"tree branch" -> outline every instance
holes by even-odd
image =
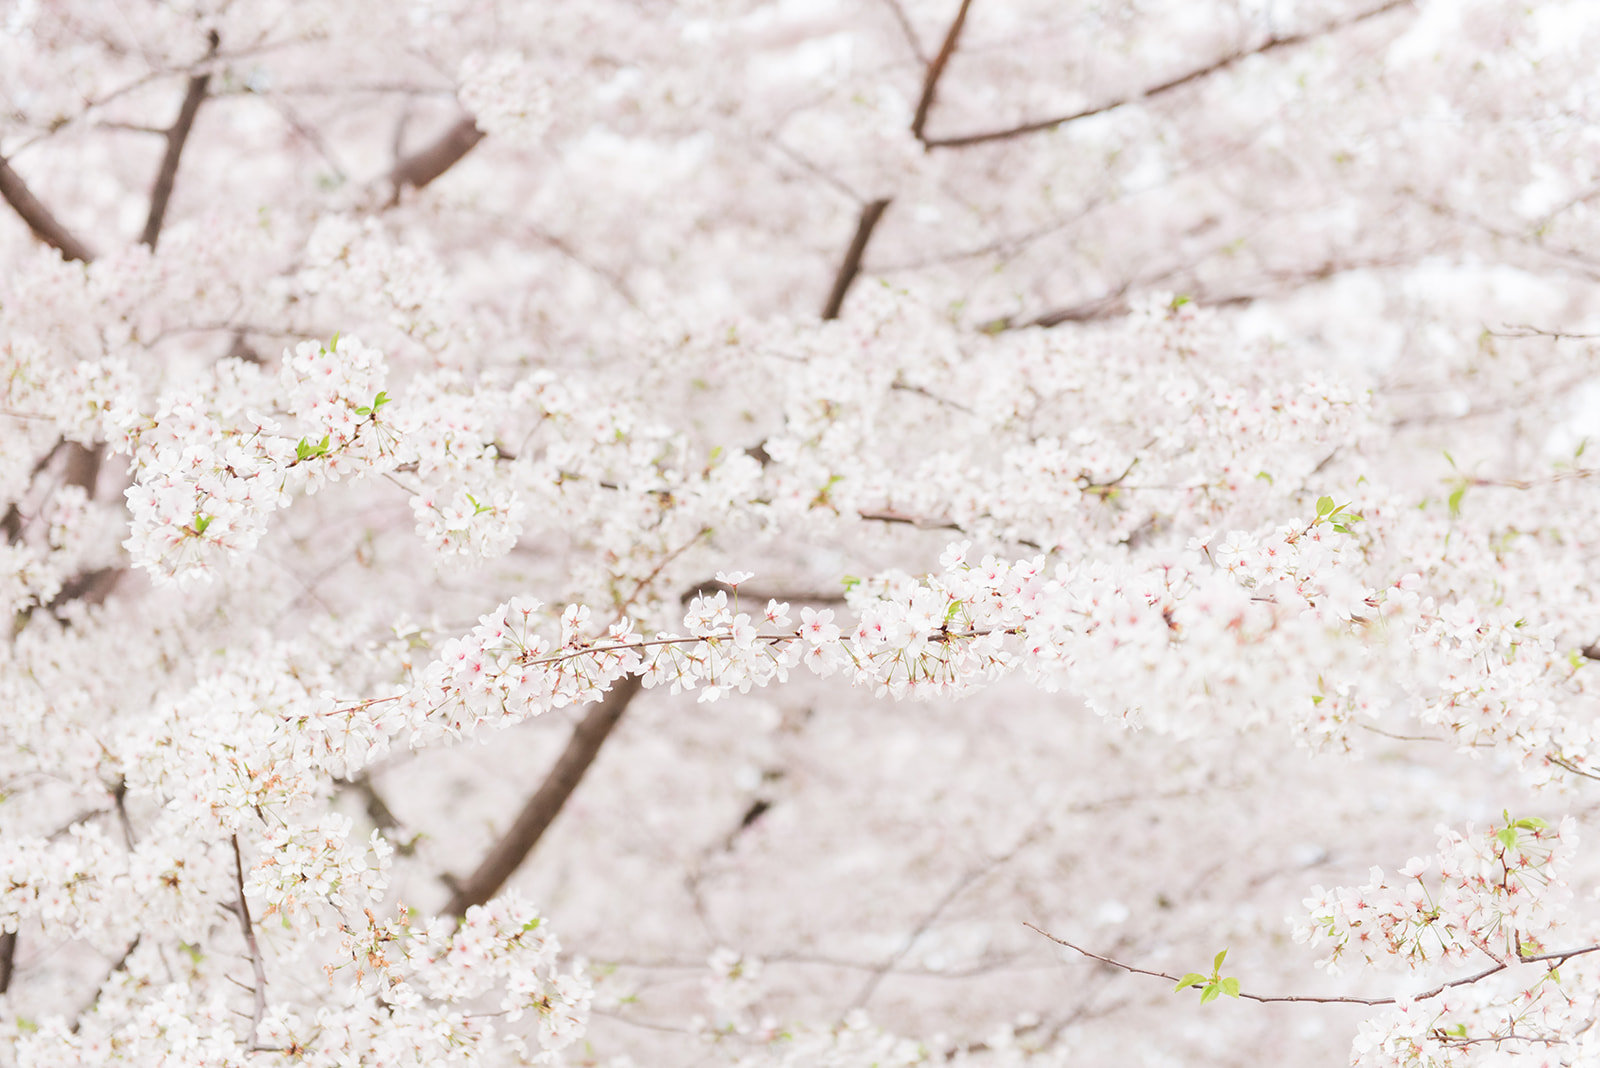
[[[1389,0],[1384,4],[1346,19],[1333,22],[1316,30],[1280,36],[1274,34],[1256,47],[1233,52],[1162,83],[1123,97],[1069,114],[995,130],[946,138],[925,139],[924,143],[930,148],[957,148],[1010,139],[1052,129],[1134,103],[1152,99],[1227,69],[1248,58],[1309,42],[1380,16],[1403,6],[1411,6],[1415,0]]]
[[[253,1046],[265,1013],[266,1001],[266,978],[262,959],[245,896],[241,855],[237,835],[233,835],[231,841],[235,865],[237,901],[233,910],[237,916],[248,951],[253,971],[254,981],[252,1024],[248,1043]]]
[[[14,965],[17,942],[17,932],[7,932],[0,935],[0,995],[5,994],[9,989],[14,973]]]
[[[484,136],[471,116],[460,119],[434,142],[397,162],[387,176],[393,191],[388,205],[397,204],[404,187],[422,188],[441,176],[464,157]]]
[[[1591,945],[1575,949],[1515,957],[1468,976],[1443,983],[1403,999],[1411,1002],[1429,1000],[1453,988],[1473,984],[1507,969],[1513,964],[1552,962],[1552,969],[1559,968],[1572,958],[1600,951],[1600,945]],[[1261,1003],[1308,1003],[1327,1004],[1338,1003],[1377,1006],[1396,1004],[1403,1000],[1397,997],[1367,998],[1352,996],[1281,996],[1259,995],[1241,991],[1237,997]],[[1126,972],[1160,978],[1176,983],[1181,982],[1183,977],[1164,972],[1137,967],[1085,949],[1055,936],[1028,922],[1023,922],[1026,926],[1050,940],[1083,956]]]
[[[209,71],[190,76],[177,119],[166,132],[167,148],[151,191],[149,211],[140,242],[154,251],[160,234],[178,170],[180,159],[199,109],[205,98],[211,75]],[[208,62],[215,54],[220,42],[217,32],[213,29],[208,36],[209,49],[205,58]]]
[[[563,808],[642,684],[640,676],[630,675],[615,681],[606,696],[587,713],[574,730],[566,747],[537,791],[528,800],[517,817],[469,877],[457,883],[443,911],[460,917],[473,905],[482,905],[492,898],[526,859]]]
[[[875,229],[890,203],[890,199],[877,199],[864,205],[854,235],[835,276],[831,290],[820,317],[825,321],[837,320],[845,298],[859,271],[863,255]]]
[[[972,0],[961,0],[960,7],[948,30],[939,52],[927,66],[921,95],[918,101],[910,129],[914,136],[925,143],[924,128],[934,101],[939,80],[955,50]]]
[[[94,259],[94,252],[55,218],[35,197],[21,178],[4,158],[0,156],[0,195],[18,214],[37,238],[61,252],[66,259],[87,263]]]
[[[837,319],[850,288],[859,273],[863,256],[875,230],[891,202],[890,197],[870,201],[863,206],[854,235],[836,274],[821,316],[824,321]],[[910,129],[913,135],[925,144],[923,130],[935,98],[938,83],[958,43],[971,0],[962,0],[940,50],[926,68],[922,89]]]

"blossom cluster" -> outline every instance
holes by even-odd
[[[1362,966],[1420,968],[1434,963],[1481,959],[1508,964],[1550,949],[1548,940],[1572,894],[1564,877],[1577,847],[1576,822],[1569,816],[1556,826],[1535,818],[1507,819],[1502,825],[1461,833],[1444,827],[1434,858],[1414,858],[1392,879],[1376,867],[1368,884],[1327,891],[1318,887],[1306,902],[1311,921],[1297,929],[1297,938],[1331,947],[1322,965],[1336,970],[1349,956]],[[1436,863],[1439,870],[1435,880],[1427,876]]]

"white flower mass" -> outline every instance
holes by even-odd
[[[10,627],[0,654],[0,1068],[591,1065],[607,1068],[1042,1068],[1235,1064],[1442,1068],[1600,1064],[1600,853],[1586,849],[1600,805],[1600,294],[1600,6],[1588,0],[722,0],[191,2],[61,0],[0,5],[0,595]]]

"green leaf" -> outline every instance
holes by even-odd
[[[1231,997],[1236,999],[1240,997],[1240,983],[1238,979],[1233,977],[1228,977],[1221,981],[1222,992]]]
[[[372,406],[375,411],[380,408],[385,404],[389,403],[391,399],[385,391],[380,391],[375,398]]]
[[[1451,492],[1448,498],[1448,507],[1451,518],[1459,517],[1461,510],[1461,503],[1467,488],[1467,486],[1464,482]]]
[[[336,331],[332,336],[326,351],[331,353],[336,351],[340,333]]]
[[[846,591],[853,589],[863,581],[860,577],[852,575],[847,575],[842,577],[842,583]]]
[[[1220,985],[1213,984],[1205,987],[1201,995],[1201,1004],[1204,1005],[1216,999],[1222,993]]]
[[[1173,991],[1180,991],[1190,986],[1198,985],[1207,982],[1207,977],[1198,973],[1191,972],[1184,975],[1175,987]]]
[[[945,624],[949,623],[956,617],[964,602],[954,599],[948,607],[943,620]]]
[[[1548,822],[1540,818],[1534,817],[1525,818],[1519,819],[1512,825],[1517,828],[1532,830],[1543,830],[1549,827]]]
[[[1220,969],[1229,951],[1225,948],[1217,954],[1214,959],[1213,972],[1214,975],[1220,972]]]
[[[1506,827],[1496,833],[1495,838],[1507,849],[1514,848],[1517,840],[1517,833],[1514,827]]]
[[[212,523],[214,518],[200,513],[196,513],[193,522],[193,529],[197,535],[203,535],[208,526]]]
[[[1320,496],[1316,502],[1317,514],[1320,517],[1326,516],[1335,510],[1335,505],[1333,499],[1328,496]]]

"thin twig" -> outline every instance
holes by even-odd
[[[1280,36],[1274,35],[1255,47],[1233,52],[1167,81],[1132,94],[1072,113],[995,130],[946,138],[927,139],[923,142],[930,148],[957,148],[1004,140],[1055,129],[1064,125],[1123,107],[1130,104],[1155,98],[1232,67],[1248,58],[1309,42],[1377,17],[1404,6],[1412,6],[1414,0],[1390,0],[1380,6],[1347,19],[1336,21],[1314,31]]]
[[[905,938],[898,949],[874,969],[851,1003],[850,1011],[863,1008],[887,975],[891,973],[952,903],[972,886],[1006,864],[1036,839],[1045,824],[1041,821],[1012,848],[1005,853],[965,872],[954,882]]]
[[[1341,1003],[1376,1006],[1428,1000],[1454,988],[1473,984],[1507,969],[1513,964],[1539,963],[1553,960],[1552,970],[1559,968],[1572,958],[1600,951],[1600,943],[1576,949],[1516,957],[1496,964],[1477,973],[1443,983],[1422,992],[1404,997],[1365,998],[1353,996],[1314,996],[1304,995],[1282,996],[1259,995],[1241,991],[1237,997],[1261,1003],[1315,1003],[1320,1004]],[[1129,973],[1151,976],[1177,983],[1183,981],[1181,976],[1134,966],[1088,950],[1060,938],[1028,922],[1023,922],[1026,926],[1050,940],[1083,956]]]
[[[1595,780],[1600,781],[1600,775],[1584,769],[1561,757],[1553,756],[1547,756],[1550,762],[1573,774]]]
[[[1509,324],[1499,331],[1487,331],[1488,336],[1499,338],[1518,339],[1540,337],[1556,340],[1589,340],[1600,339],[1600,333],[1579,333],[1556,331],[1525,324]]]
[[[926,64],[929,59],[904,9],[898,0],[881,0],[889,8],[908,46],[919,62]]]
[[[237,901],[233,910],[238,918],[243,936],[247,946],[254,976],[253,1007],[252,1023],[249,1035],[249,1045],[254,1045],[266,1009],[266,978],[263,963],[244,892],[244,880],[241,855],[237,835],[231,837],[235,868]]]

